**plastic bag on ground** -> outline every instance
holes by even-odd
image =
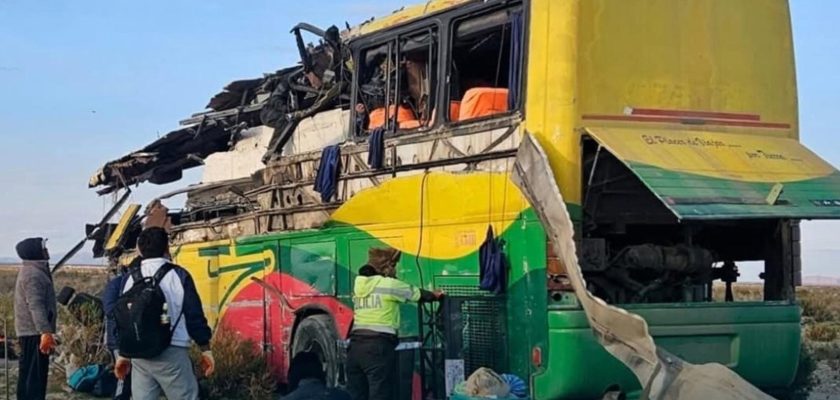
[[[498,374],[488,368],[479,368],[466,381],[465,389],[467,395],[475,397],[504,398],[508,397],[510,393],[510,388],[507,382]]]

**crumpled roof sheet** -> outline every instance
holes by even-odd
[[[207,104],[206,108],[216,111],[220,111],[237,107],[249,104],[254,98],[258,90],[265,82],[267,78],[258,78],[254,79],[238,80],[230,83],[224,87],[223,91],[215,95]]]

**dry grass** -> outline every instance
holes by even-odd
[[[804,335],[807,340],[818,342],[833,342],[840,338],[840,324],[832,322],[819,322],[806,325],[805,324]]]
[[[204,398],[224,400],[245,399],[265,400],[275,398],[276,382],[265,358],[261,353],[257,344],[249,340],[242,340],[231,329],[220,329],[216,331],[211,345],[216,363],[216,373],[200,380],[201,388]],[[193,351],[194,364],[198,365],[198,350]],[[201,371],[196,371],[197,375],[201,376]]]
[[[807,399],[814,393],[831,396],[840,396],[837,392],[837,383],[840,379],[840,317],[840,287],[804,287],[797,290],[797,299],[802,308],[802,335],[803,339],[797,376],[793,386],[782,393],[772,393],[782,399]],[[763,286],[758,284],[738,284],[733,289],[735,301],[761,301],[763,297]],[[715,286],[715,301],[724,301],[724,286]]]
[[[57,273],[54,279],[57,292],[66,285],[72,287],[78,292],[85,292],[95,296],[98,296],[104,288],[108,280],[109,276],[104,268],[100,270],[96,269],[83,269],[79,270],[71,269],[62,270]],[[14,312],[13,305],[14,291],[18,267],[1,266],[0,269],[0,329],[2,329],[2,321],[8,321],[9,336],[14,338]],[[61,318],[62,323],[66,318]]]
[[[840,289],[831,287],[808,287],[806,288],[800,288],[797,292],[798,297],[803,309],[803,316],[810,318],[817,322],[840,322]]]
[[[59,328],[58,336],[62,339],[58,350],[61,355],[57,362],[71,369],[91,364],[110,364],[112,358],[104,344],[104,321],[94,318],[95,313],[91,307],[82,306],[82,319],[78,320],[62,309],[61,315],[64,322]]]
[[[840,340],[840,288],[834,287],[803,287],[797,289],[797,299],[802,308],[803,338],[808,342],[829,343]],[[756,284],[742,284],[734,286],[733,293],[736,301],[761,301],[763,297],[763,286]],[[724,297],[724,288],[721,284],[715,287],[715,301],[721,301]]]
[[[58,336],[61,344],[58,349],[60,356],[55,358],[50,374],[50,399],[88,399],[86,395],[70,392],[66,384],[65,369],[95,363],[109,363],[110,359],[102,343],[102,322],[89,318],[85,321],[78,321],[67,313],[65,308],[59,307],[59,327]],[[73,287],[77,293],[85,292],[98,297],[107,282],[108,276],[105,270],[87,269],[69,269],[58,272],[54,278],[56,291],[66,286]],[[18,267],[2,266],[0,270],[0,329],[2,329],[2,321],[7,321],[10,339],[15,337],[13,299]],[[15,378],[11,378],[10,391],[14,393]],[[90,310],[84,310],[83,313],[90,314]]]
[[[228,330],[218,330],[213,338],[213,350],[216,361],[216,372],[212,377],[200,379],[203,398],[224,400],[245,399],[254,399],[259,400],[275,398],[276,381],[267,365],[266,359],[260,353],[258,345],[251,341],[243,341]],[[50,398],[61,399],[88,399],[85,395],[70,392],[65,383],[66,377],[62,367],[70,369],[92,363],[109,363],[111,358],[102,344],[103,327],[101,321],[93,321],[90,317],[80,322],[70,315],[64,308],[60,308],[59,331],[61,356],[56,359],[57,366],[50,372]],[[108,279],[108,274],[103,270],[66,270],[59,273],[55,278],[56,291],[65,286],[73,287],[78,293],[83,292],[98,296],[104,288]],[[10,336],[14,337],[13,318],[13,297],[17,268],[0,267],[0,322],[4,319],[9,321]],[[14,393],[14,379],[12,379],[12,393]]]

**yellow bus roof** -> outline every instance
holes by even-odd
[[[358,36],[367,34],[399,25],[433,14],[442,10],[464,4],[475,0],[430,0],[422,3],[404,7],[388,16],[371,20],[363,23],[351,31],[351,36]]]

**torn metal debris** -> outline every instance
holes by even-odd
[[[184,170],[201,165],[203,159],[211,154],[229,149],[234,142],[239,128],[235,125],[228,125],[224,121],[208,120],[195,125],[173,131],[140,150],[113,161],[107,163],[92,176],[89,183],[90,188],[99,188],[98,194],[106,194],[147,181],[156,184],[164,184],[173,182],[182,178]]]
[[[209,101],[207,107],[210,111],[199,113],[182,122],[188,126],[171,132],[144,148],[106,164],[90,179],[89,187],[99,188],[100,195],[146,181],[157,184],[164,184],[179,180],[184,170],[198,166],[211,154],[228,151],[236,144],[243,130],[264,125],[274,129],[272,139],[263,159],[269,161],[278,157],[300,121],[321,111],[334,107],[340,98],[348,99],[351,76],[350,69],[344,66],[351,58],[335,26],[323,31],[302,23],[294,29],[302,58],[302,65],[283,69],[260,78],[235,81],[229,84]],[[304,46],[301,35],[303,30],[319,35],[322,41],[318,46]]]

